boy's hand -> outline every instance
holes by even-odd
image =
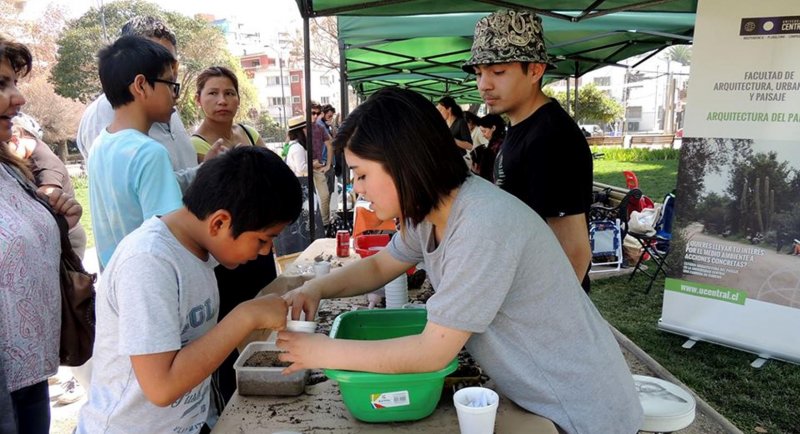
[[[303,369],[314,369],[327,367],[329,364],[326,360],[326,351],[329,344],[333,341],[328,337],[322,334],[300,333],[295,333],[283,331],[277,335],[276,347],[286,352],[279,354],[279,360],[293,364],[283,370],[282,374],[287,375]]]
[[[70,195],[65,193],[62,189],[51,186],[43,186],[37,189],[37,194],[48,202],[56,213],[64,216],[68,223],[68,227],[71,228],[75,226],[79,220],[82,214],[82,206]]]
[[[289,307],[291,307],[291,318],[295,320],[300,319],[300,313],[305,312],[307,318],[314,319],[321,299],[321,293],[314,286],[307,283],[302,286],[287,293],[283,297]]]
[[[271,294],[262,297],[258,297],[252,300],[240,304],[236,309],[241,309],[242,313],[251,324],[252,330],[261,329],[283,330],[285,328],[288,310],[286,301],[278,296]]]

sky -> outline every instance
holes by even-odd
[[[294,34],[294,29],[302,29],[302,22],[296,2],[292,0],[261,0],[257,1],[239,0],[169,0],[158,2],[154,2],[164,9],[179,12],[189,16],[199,13],[211,14],[218,18],[226,18],[235,17],[245,23],[252,26],[264,35],[271,35],[286,31]],[[57,4],[65,7],[70,18],[78,18],[90,8],[100,6],[101,0],[28,0],[25,11],[25,15],[34,16],[41,14],[48,4]],[[111,2],[105,0],[105,5]]]

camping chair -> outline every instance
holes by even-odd
[[[594,220],[589,222],[589,236],[592,254],[591,263],[592,268],[589,273],[596,273],[620,270],[623,261],[622,250],[622,243],[620,223],[619,218],[613,221],[609,220]],[[594,266],[616,266],[612,268],[595,269]]]
[[[623,171],[623,175],[625,176],[626,183],[626,187],[629,189],[638,189],[639,185],[638,180],[634,172],[630,171]]]
[[[602,201],[592,204],[590,209],[589,234],[592,256],[591,263],[592,267],[599,266],[615,265],[615,268],[591,269],[590,273],[613,271],[620,270],[624,259],[622,253],[622,241],[627,233],[628,209],[632,202],[637,203],[642,196],[641,192],[637,189],[632,189],[622,198],[616,206],[610,206],[608,192],[595,196]]]
[[[628,234],[639,242],[643,250],[643,254],[639,257],[633,272],[629,278],[630,282],[638,271],[649,278],[649,283],[644,293],[649,293],[655,280],[661,272],[666,278],[666,271],[669,267],[667,262],[667,258],[669,251],[669,244],[671,239],[672,221],[674,214],[674,203],[675,197],[673,193],[669,193],[665,197],[654,226],[655,233],[650,234],[646,234],[629,231]],[[645,270],[641,265],[648,255],[653,262],[655,267],[654,271]]]

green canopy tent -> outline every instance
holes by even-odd
[[[541,15],[572,21],[581,21],[587,19],[625,11],[694,13],[697,8],[697,0],[459,0],[455,1],[451,0],[296,0],[302,17],[357,15],[374,16],[402,16],[422,14],[445,14],[471,12],[490,12],[502,8],[522,8],[531,10]],[[565,12],[577,12],[577,14],[562,14]]]
[[[671,44],[690,43],[698,0],[465,0],[455,1],[421,0],[296,0],[304,21],[305,89],[311,89],[310,73],[309,17],[338,15],[341,62],[341,114],[347,115],[347,83],[351,81],[362,96],[386,86],[405,86],[432,97],[449,94],[461,102],[479,102],[474,79],[460,70],[460,64],[468,57],[475,22],[482,16],[500,8],[530,9],[544,17],[545,36],[549,51],[556,61],[557,69],[551,72],[550,79],[581,75],[598,67],[609,65],[622,66],[616,63],[625,58],[650,51],[654,54]],[[306,92],[307,121],[310,122],[310,92]],[[312,152],[309,146],[308,159],[311,168]],[[313,216],[313,201],[310,197],[309,208]],[[313,218],[310,223],[310,234],[314,233]],[[557,32],[557,23],[566,25]]]
[[[461,71],[461,66],[469,57],[475,23],[487,13],[462,14],[399,16],[395,17],[371,16],[342,16],[338,18],[339,40],[344,52],[344,77],[363,97],[384,86],[403,86],[434,98],[449,94],[463,103],[480,102],[474,77]],[[677,44],[685,44],[691,41],[694,25],[694,13],[657,13],[623,12],[578,22],[571,22],[549,17],[543,17],[544,34],[549,53],[555,61],[556,68],[547,72],[546,80],[577,77],[598,68],[610,65],[624,67],[619,61],[647,52],[657,53],[661,49]]]

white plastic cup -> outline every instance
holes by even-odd
[[[401,308],[409,302],[408,294],[407,279],[405,273],[404,273],[385,285],[386,308],[392,309],[395,308]]]
[[[319,262],[315,262],[313,266],[314,271],[316,278],[330,273],[331,263],[327,261],[321,261]]]
[[[493,434],[496,416],[499,401],[499,397],[497,393],[490,389],[481,387],[467,387],[457,391],[453,397],[454,404],[456,408],[459,424],[461,434]]]
[[[289,320],[287,320],[286,326],[286,330],[291,332],[312,333],[316,333],[317,322],[315,321]]]

